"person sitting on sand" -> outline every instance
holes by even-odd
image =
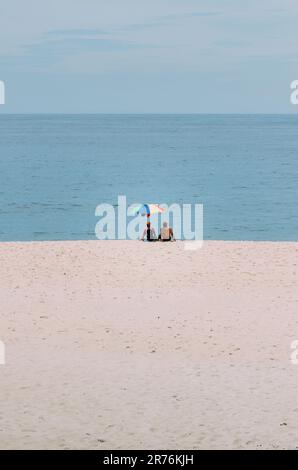
[[[159,240],[164,242],[169,241],[176,241],[175,237],[174,236],[173,230],[170,226],[169,228],[167,222],[165,222],[164,221],[163,226],[160,230],[160,233],[158,239]]]
[[[144,241],[146,237],[146,240],[151,242],[153,241],[157,241],[157,238],[155,230],[153,227],[151,227],[150,223],[147,223],[146,229],[145,227],[141,240],[142,241]]]

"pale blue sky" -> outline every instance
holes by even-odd
[[[298,112],[298,108],[290,104],[290,82],[298,77],[297,33],[298,21],[298,0],[251,0],[247,2],[239,0],[28,0],[0,0],[0,79],[6,83],[6,105],[0,107],[0,112],[21,112],[160,113],[206,113]]]

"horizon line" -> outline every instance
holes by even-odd
[[[279,115],[290,116],[298,116],[298,113],[294,112],[0,112],[0,116],[11,116],[16,115],[20,116],[33,115],[80,115],[108,116],[106,115],[115,116],[121,115],[130,116],[138,116],[142,115],[154,116],[158,115],[171,116],[175,116],[179,115],[183,116],[208,115],[227,115],[236,116],[243,115],[241,116],[252,115],[271,115],[275,116]]]

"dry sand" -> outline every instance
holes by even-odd
[[[298,338],[298,296],[297,281],[298,243],[240,242],[205,242],[201,251],[185,251],[183,243],[155,244],[127,241],[82,241],[74,242],[0,243],[1,314],[0,319],[0,338],[6,344],[6,364],[0,366],[0,447],[26,449],[133,449],[294,448],[298,446],[298,366],[290,362],[290,342]]]

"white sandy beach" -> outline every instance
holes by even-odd
[[[0,243],[1,312],[0,321],[0,339],[6,344],[6,365],[0,365],[0,449],[155,449],[231,449],[277,449],[298,447],[298,366],[290,362],[290,343],[298,337],[298,294],[297,283],[298,243],[242,242],[205,242],[201,251],[184,251],[182,242],[153,244],[130,241],[74,241],[64,242]]]

